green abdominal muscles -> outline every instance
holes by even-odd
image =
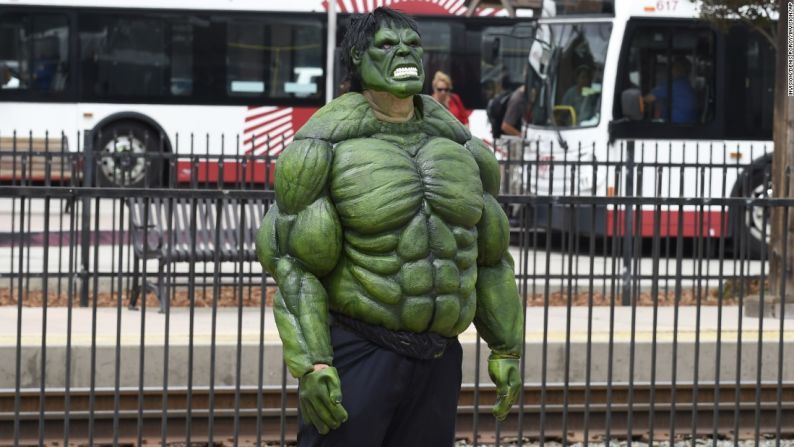
[[[409,330],[415,332],[429,330],[447,336],[454,336],[466,329],[473,320],[476,308],[475,288],[477,279],[477,256],[476,229],[449,228],[438,217],[419,211],[406,228],[400,232],[368,237],[349,232],[345,234],[344,247],[340,263],[326,280],[331,308],[368,322],[394,330]]]
[[[337,144],[331,170],[330,192],[344,229],[343,248],[338,265],[324,281],[328,291],[330,308],[362,320],[394,330],[431,331],[447,336],[455,336],[467,328],[475,316],[478,248],[476,224],[480,221],[484,207],[482,186],[476,161],[463,146],[443,138],[423,139],[413,145],[401,146],[393,139],[366,138]]]

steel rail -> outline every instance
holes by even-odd
[[[564,419],[567,424],[567,438],[571,441],[583,440],[585,413],[588,419],[587,433],[590,440],[604,439],[606,432],[606,414],[610,411],[610,434],[613,439],[624,439],[628,434],[628,420],[631,411],[633,437],[647,437],[651,420],[656,428],[669,426],[673,387],[669,384],[635,384],[631,388],[625,384],[612,384],[610,402],[607,384],[589,385],[579,384],[567,386],[567,404],[564,404],[565,385],[546,385],[546,402],[542,404],[539,385],[525,386],[521,431],[523,440],[536,439],[540,436],[540,418],[544,417],[544,433],[547,439],[561,439]],[[93,444],[111,444],[115,435],[121,440],[134,440],[138,435],[135,420],[142,413],[141,438],[153,441],[183,442],[186,438],[185,424],[190,396],[191,442],[206,441],[209,426],[210,402],[209,389],[168,389],[168,432],[163,436],[162,390],[145,388],[140,411],[138,389],[124,389],[119,391],[120,403],[118,413],[114,410],[115,389],[94,390],[94,412],[89,412],[91,390],[69,390],[69,419],[70,443],[85,443],[89,442],[88,421],[93,418]],[[794,383],[784,383],[779,391],[777,382],[769,382],[757,387],[754,383],[742,385],[737,389],[735,384],[698,384],[696,394],[694,386],[676,384],[675,425],[679,433],[694,433],[706,437],[715,432],[724,437],[751,438],[755,430],[755,413],[760,414],[761,434],[776,433],[776,412],[781,411],[782,420],[794,420]],[[214,389],[213,436],[217,441],[233,441],[237,417],[238,443],[252,443],[258,434],[265,443],[279,442],[281,427],[281,387],[267,387],[262,390],[260,410],[257,405],[258,394],[256,387],[240,387],[239,396],[235,397],[235,386]],[[473,419],[478,418],[478,443],[495,441],[496,421],[489,414],[496,399],[495,388],[481,385],[477,402],[473,383],[462,387],[457,414],[457,437],[472,442]],[[19,423],[20,445],[38,444],[38,431],[41,420],[39,390],[32,389],[21,392],[20,412],[15,416],[13,391],[0,391],[0,433],[10,435],[15,422]],[[48,390],[43,414],[45,421],[44,443],[55,444],[62,440],[66,411],[64,390]],[[293,441],[297,427],[297,389],[293,386],[286,388],[285,428],[288,442]],[[519,412],[515,409],[499,429],[502,442],[517,441]],[[788,424],[782,428],[781,436],[794,436],[794,425]],[[13,445],[11,436],[0,435],[0,446]],[[654,440],[667,440],[668,433],[655,431]],[[114,414],[119,421],[117,434],[113,430]],[[738,414],[739,434],[733,431]],[[734,397],[737,393],[740,397],[738,408]],[[756,404],[757,392],[761,398],[760,406]],[[712,401],[715,395],[719,395],[720,403]],[[629,391],[634,401],[629,405]]]

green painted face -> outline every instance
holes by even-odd
[[[424,74],[422,64],[423,51],[419,35],[410,28],[399,28],[387,26],[382,26],[375,34],[369,47],[361,54],[353,48],[351,54],[353,63],[358,67],[363,88],[378,91],[384,91],[400,98],[406,98],[421,92],[424,80]]]

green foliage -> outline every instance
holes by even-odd
[[[720,29],[725,30],[738,20],[748,25],[767,39],[773,47],[776,47],[776,28],[772,18],[777,16],[779,2],[775,0],[698,0],[702,18],[714,24]]]

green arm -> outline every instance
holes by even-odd
[[[495,355],[516,358],[520,356],[523,333],[523,314],[514,275],[514,262],[507,249],[509,241],[509,224],[504,212],[495,199],[489,193],[485,193],[485,208],[482,219],[478,225],[478,277],[476,285],[477,297],[477,310],[474,321],[476,327]]]
[[[277,163],[275,188],[276,203],[265,216],[257,237],[257,255],[264,269],[272,275],[279,287],[274,306],[274,314],[284,349],[284,356],[291,375],[299,378],[312,371],[315,364],[332,364],[332,352],[328,322],[328,297],[320,279],[334,268],[341,252],[341,225],[335,210],[327,195],[327,184],[333,151],[329,143],[319,140],[307,139],[292,142],[280,156]]]
[[[290,373],[300,381],[299,400],[302,417],[322,434],[337,428],[348,419],[348,415],[342,404],[341,383],[336,369],[331,366],[333,356],[328,323],[328,296],[320,280],[334,268],[341,254],[342,234],[341,225],[334,207],[327,195],[327,185],[332,159],[332,146],[323,140],[303,139],[292,142],[279,157],[276,170],[276,204],[267,212],[257,236],[257,255],[264,269],[274,277],[279,287],[275,300],[274,315],[283,345],[285,360]],[[325,367],[315,370],[315,365],[330,365]]]
[[[522,306],[515,280],[513,260],[508,251],[509,241],[509,223],[507,217],[495,198],[498,193],[500,176],[498,162],[489,148],[478,139],[473,138],[465,144],[477,161],[484,190],[484,208],[481,220],[478,224],[478,253],[477,310],[474,321],[478,330],[496,356],[512,357],[516,359],[520,355],[524,329]]]
[[[494,197],[498,194],[499,182],[499,166],[492,152],[479,140],[474,138],[465,144],[477,161],[484,190],[484,210],[478,226],[478,277],[476,286],[477,306],[474,321],[476,327],[492,352],[489,358],[489,375],[497,386],[498,400],[493,411],[497,419],[504,420],[521,389],[519,362],[524,331],[523,304],[519,296],[514,274],[514,262],[508,251],[509,241],[509,223],[506,215]]]

